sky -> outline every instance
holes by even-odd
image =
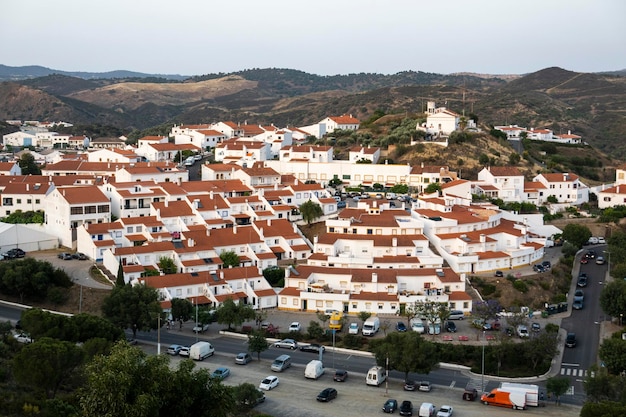
[[[555,66],[578,72],[596,72],[626,69],[626,0],[386,0],[228,0],[1,0],[0,5],[0,64],[11,66],[38,65],[58,70],[96,72],[126,70],[154,74],[199,75],[256,68],[289,68],[320,75],[359,73],[393,74],[402,71],[420,71],[445,74],[464,72],[491,74],[524,74]]]

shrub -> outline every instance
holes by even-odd
[[[526,283],[524,281],[520,280],[516,280],[513,284],[513,287],[517,290],[523,293],[529,292],[528,291],[528,287]]]

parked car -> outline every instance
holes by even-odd
[[[572,304],[572,308],[576,310],[582,310],[584,307],[584,301],[582,300],[574,300]]]
[[[307,344],[309,345],[304,345],[300,347],[300,350],[304,352],[311,352],[316,353],[323,352],[325,351],[325,347],[319,344]]]
[[[437,413],[437,417],[451,417],[453,413],[453,407],[448,405],[442,405]]]
[[[190,355],[190,346],[181,346],[181,347],[178,354],[183,357],[189,357]]]
[[[511,327],[506,327],[505,332],[507,336],[512,337],[514,334],[515,333],[513,328]]]
[[[587,242],[588,245],[594,245],[599,243],[599,241],[597,237],[590,237]]]
[[[262,380],[259,386],[259,389],[266,390],[270,390],[277,387],[279,384],[279,378],[275,376],[268,376]]]
[[[606,241],[604,237],[600,237],[596,238],[598,239],[598,244],[606,244]]]
[[[346,208],[346,206],[347,206],[345,201],[341,201],[337,202],[337,208],[339,209]]]
[[[547,270],[551,268],[551,262],[546,260],[547,261],[543,261],[541,264],[544,268],[545,269]]]
[[[583,256],[580,261],[581,264],[588,264],[589,260],[590,259],[585,256]]]
[[[429,323],[428,326],[428,333],[431,335],[437,335],[441,333],[441,324],[439,323]]]
[[[406,332],[407,330],[407,328],[404,322],[400,321],[399,320],[396,324],[396,330],[400,332]]]
[[[533,271],[541,273],[546,271],[546,269],[540,264],[536,264],[534,265],[533,266]]]
[[[596,253],[595,250],[588,250],[584,256],[590,259],[594,259],[596,257]]]
[[[289,327],[289,332],[298,332],[301,330],[301,326],[299,322],[292,322]]]
[[[411,326],[412,331],[422,334],[425,332],[425,328],[423,323],[421,320],[415,319],[417,320],[412,321]]]
[[[406,391],[414,391],[417,389],[418,385],[414,380],[406,380],[404,384],[403,389]]]
[[[326,388],[319,393],[316,399],[321,402],[328,402],[337,397],[337,391],[335,388],[329,387],[330,388]]]
[[[496,272],[495,270],[494,276],[497,277],[503,277],[504,275],[502,271],[498,270]]]
[[[14,331],[13,336],[17,342],[21,343],[28,344],[33,342],[33,340],[28,333],[22,332],[15,332]]]
[[[274,343],[274,347],[281,348],[286,348],[294,350],[298,348],[298,344],[295,340],[291,339],[284,339],[282,340]]]
[[[70,253],[66,252],[63,252],[58,254],[58,258],[64,260],[72,260],[72,255]]]
[[[348,376],[348,371],[341,369],[337,369],[334,374],[333,379],[335,381],[340,382],[344,382],[347,380]]]
[[[12,248],[2,254],[3,259],[10,259],[21,258],[25,257],[25,251],[19,248]]]
[[[602,256],[598,256],[596,259],[595,263],[599,265],[603,265],[605,262],[605,258]]]
[[[167,353],[171,355],[179,355],[180,349],[181,351],[182,346],[177,344],[173,344],[169,346],[167,350]]]
[[[575,347],[577,343],[575,333],[571,332],[569,333],[568,333],[566,337],[565,346],[571,348]]]
[[[478,397],[478,393],[476,389],[472,388],[466,388],[464,391],[462,398],[466,401],[473,401]]]
[[[388,399],[384,404],[382,408],[382,411],[386,413],[394,413],[398,408],[398,404],[397,400],[393,399]]]
[[[351,322],[353,323],[350,323],[348,331],[349,334],[358,334],[359,332],[359,324],[355,322]]]
[[[531,330],[534,332],[539,332],[541,329],[541,327],[539,323],[535,322],[534,321],[531,325]]]
[[[452,321],[448,320],[446,323],[446,331],[448,332],[455,333],[457,330],[456,324]]]
[[[209,329],[209,324],[196,323],[196,324],[192,329],[194,333],[203,333]]]
[[[418,390],[424,392],[430,392],[431,390],[431,383],[428,381],[421,381],[419,384]]]
[[[236,364],[245,365],[251,361],[252,359],[250,354],[246,352],[241,352],[243,353],[238,353],[235,359],[235,362]]]
[[[585,273],[581,273],[578,278],[577,285],[579,287],[586,287],[588,283],[588,278],[586,274]]]
[[[75,252],[77,253],[72,254],[72,258],[74,259],[83,260],[87,260],[87,256],[83,253],[79,252]]]
[[[412,402],[407,400],[406,400],[401,403],[399,410],[399,414],[402,416],[412,416],[413,409]]]
[[[257,390],[259,394],[256,398],[257,399],[251,400],[252,404],[251,405],[248,399],[244,399],[243,403],[246,405],[250,405],[253,407],[264,402],[265,402],[266,397],[262,390],[257,389]]]
[[[518,325],[516,331],[517,329],[517,335],[521,338],[525,338],[529,337],[529,333],[527,327],[524,325]]]
[[[580,301],[582,302],[584,299],[584,293],[582,289],[577,289],[574,294],[574,297],[573,302]]]
[[[230,369],[226,367],[218,367],[211,375],[212,377],[217,378],[222,380],[229,376],[230,374]]]

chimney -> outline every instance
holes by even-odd
[[[213,199],[214,197],[213,190],[211,190],[209,194],[210,195],[210,199]]]
[[[194,247],[195,245],[195,243],[193,239],[192,238],[188,238],[188,247]]]
[[[237,225],[234,225],[233,228],[233,234],[236,235],[237,233]]]
[[[206,232],[206,236],[209,237],[210,235],[210,228],[207,227]]]
[[[288,279],[290,277],[291,267],[287,267],[285,270],[285,279]]]
[[[392,247],[397,247],[397,242],[398,244],[397,237],[393,237],[392,240]]]
[[[269,217],[267,220],[267,226],[271,226],[271,220]]]
[[[200,200],[198,199],[194,199],[193,201],[193,205],[195,209],[198,209],[200,204]]]
[[[164,203],[166,208],[167,206],[168,208],[169,200],[168,199],[165,199]]]
[[[220,279],[223,280],[224,278],[224,272],[222,269],[220,272]]]
[[[376,272],[373,272],[372,275],[372,283],[377,283],[378,281],[378,277]]]
[[[264,240],[264,229],[261,227],[259,230],[259,238],[262,240]]]
[[[26,191],[29,191],[29,183],[26,183]]]

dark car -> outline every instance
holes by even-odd
[[[316,353],[323,352],[325,351],[325,347],[321,345],[317,344],[311,344],[307,345],[300,346],[300,350],[304,352],[309,352]]]
[[[333,377],[333,380],[339,382],[344,382],[347,380],[348,376],[348,371],[341,369],[337,369]]]
[[[543,267],[544,266],[540,264],[536,264],[534,265],[533,266],[533,271],[541,273],[546,271],[547,270]]]
[[[10,249],[6,252],[2,254],[2,255],[4,259],[8,259],[23,258],[25,255],[25,253],[22,249],[18,248],[14,248]]]
[[[463,394],[463,400],[468,401],[473,401],[478,397],[478,393],[476,389],[470,388],[466,388]]]
[[[576,341],[576,337],[575,333],[568,333],[566,337],[565,346],[571,348],[575,347],[577,342]]]
[[[413,410],[412,402],[407,400],[406,400],[401,403],[399,410],[399,414],[402,416],[412,416]]]
[[[515,332],[513,328],[511,327],[506,327],[505,332],[507,336],[511,337],[513,336]]]
[[[72,255],[73,260],[74,259],[83,260],[87,260],[87,256],[84,254],[80,252],[77,252]]]
[[[388,399],[385,403],[382,408],[382,411],[386,413],[394,413],[398,408],[398,404],[397,400],[393,399]]]
[[[455,333],[457,330],[456,324],[452,321],[447,321],[446,324],[446,331],[449,332]]]
[[[590,250],[586,252],[585,257],[589,259],[595,259],[596,255],[596,254],[595,250]]]
[[[578,278],[577,285],[579,287],[586,287],[588,283],[588,278],[586,274],[585,273],[581,273]]]
[[[411,380],[406,380],[404,384],[404,390],[407,391],[415,391],[417,388],[417,384],[415,381]]]
[[[584,293],[581,289],[577,289],[574,294],[574,297],[573,302],[580,301],[582,302],[584,299]]]
[[[543,261],[541,265],[546,269],[546,270],[551,268],[551,262],[549,261]]]
[[[407,330],[407,328],[404,322],[400,321],[396,323],[396,330],[400,332],[406,332]]]
[[[539,332],[541,329],[541,327],[539,323],[535,322],[534,321],[531,325],[531,330],[535,332]]]
[[[341,201],[337,202],[337,208],[339,208],[337,209],[346,208],[346,202],[344,201]]]
[[[58,256],[59,259],[68,260],[72,260],[72,255],[70,253],[66,252],[61,252],[63,253],[59,253]]]
[[[503,277],[504,275],[502,271],[498,270],[496,270],[494,276],[497,277]]]
[[[337,396],[337,390],[329,387],[330,388],[326,388],[319,393],[317,397],[317,401],[326,402],[331,401],[331,400],[336,398]]]

